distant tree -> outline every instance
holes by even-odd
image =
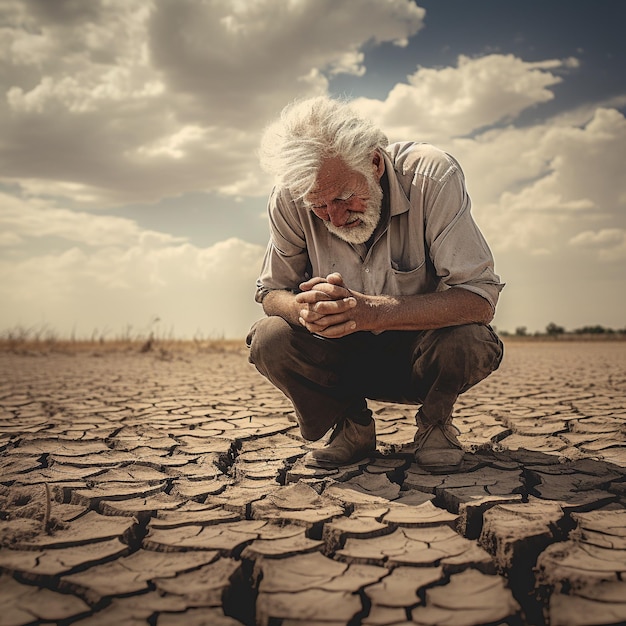
[[[550,336],[555,336],[563,334],[565,331],[564,327],[556,325],[555,323],[551,322],[547,325],[546,329],[546,333]]]
[[[520,336],[526,336],[527,334],[527,327],[525,326],[519,326],[521,327],[517,327],[515,331],[515,335]]]
[[[578,334],[597,334],[614,333],[615,331],[610,328],[606,328],[600,325],[593,326],[585,326],[574,331]]]

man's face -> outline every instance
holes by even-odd
[[[350,169],[340,158],[331,158],[324,161],[319,171],[315,187],[304,197],[305,205],[313,211],[316,216],[323,220],[328,230],[348,243],[358,244],[366,242],[372,235],[380,219],[383,194],[379,181],[380,177],[372,166],[372,174],[368,176]]]

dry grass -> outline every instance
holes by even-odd
[[[547,342],[567,343],[570,342],[601,342],[626,341],[626,333],[620,332],[613,333],[591,334],[565,333],[557,335],[539,334],[527,335],[523,336],[510,334],[511,335],[502,335],[501,339],[506,342],[518,343]]]
[[[0,352],[10,352],[16,354],[45,355],[51,353],[80,354],[101,354],[125,352],[154,353],[163,357],[167,355],[194,352],[236,352],[245,348],[244,339],[198,338],[191,340],[158,337],[152,333],[148,336],[127,336],[108,339],[103,336],[86,339],[60,338],[54,333],[48,330],[43,331],[19,328],[0,334]]]

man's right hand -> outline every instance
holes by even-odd
[[[357,325],[350,313],[356,306],[357,302],[352,293],[344,284],[342,276],[338,273],[332,273],[325,278],[315,277],[299,285],[302,292],[295,297],[298,306],[300,306],[299,315],[299,322],[311,332],[328,338],[341,337],[355,331]]]

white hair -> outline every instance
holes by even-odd
[[[302,197],[313,187],[321,164],[327,158],[337,157],[343,160],[349,168],[362,173],[371,170],[371,160],[375,150],[384,150],[388,144],[387,136],[368,120],[358,116],[344,101],[334,100],[324,95],[289,104],[283,110],[278,120],[266,128],[260,147],[260,160],[262,168],[274,176],[275,183]]]

